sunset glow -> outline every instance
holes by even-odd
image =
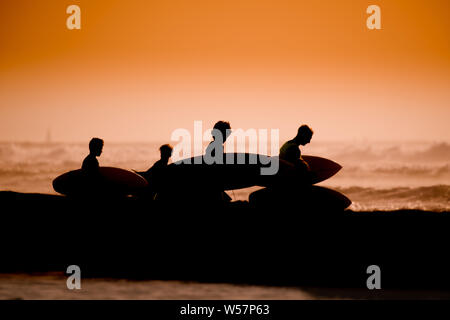
[[[211,127],[217,119],[226,119],[236,128],[279,128],[281,139],[291,138],[300,123],[309,123],[315,130],[317,140],[416,140],[449,141],[450,135],[448,128],[450,93],[450,6],[448,1],[376,1],[381,8],[382,30],[366,29],[366,7],[372,3],[365,1],[130,1],[19,1],[5,0],[0,3],[0,141],[43,141],[49,129],[55,141],[86,141],[92,136],[101,136],[107,141],[164,141],[170,139],[171,132],[179,127],[192,130],[194,120],[200,120]],[[65,10],[72,3],[81,7],[82,30],[68,30],[65,24],[68,16]]]

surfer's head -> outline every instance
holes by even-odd
[[[159,148],[161,156],[161,159],[168,161],[169,159],[172,155],[172,150],[173,150],[172,146],[168,144],[164,144]]]
[[[297,135],[294,139],[299,145],[304,145],[308,144],[311,140],[313,134],[313,130],[307,125],[303,125],[299,127]]]
[[[231,133],[231,127],[229,122],[222,121],[218,121],[214,126],[212,132],[213,139],[216,140],[216,138],[220,138],[218,136],[218,134],[221,134],[222,143],[224,143],[228,137]]]
[[[102,139],[98,138],[92,138],[89,144],[89,147],[90,153],[96,156],[100,156],[101,155],[104,143],[104,142]]]

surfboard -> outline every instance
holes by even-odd
[[[132,194],[141,189],[147,187],[147,181],[139,175],[131,171],[119,168],[111,167],[99,167],[100,179],[94,179],[87,177],[85,173],[80,169],[64,173],[53,180],[53,187],[56,192],[66,195],[95,194],[112,194],[127,195]]]
[[[251,205],[258,208],[279,207],[285,205],[289,207],[294,207],[296,205],[304,209],[313,208],[317,210],[344,210],[350,206],[352,202],[350,199],[343,194],[335,190],[320,186],[312,186],[311,189],[307,189],[301,190],[287,194],[282,191],[280,193],[269,188],[264,188],[251,193],[249,197],[249,201]]]
[[[309,164],[310,170],[314,173],[313,184],[319,183],[332,177],[342,169],[342,166],[335,162],[331,160],[321,157],[306,155],[301,157]]]
[[[352,201],[348,197],[341,193],[335,190],[321,186],[312,186],[312,195],[310,201],[311,206],[315,208],[343,210],[347,208],[351,205]]]
[[[302,182],[298,170],[290,163],[276,157],[272,157],[264,155],[245,153],[225,153],[224,158],[221,164],[208,164],[202,156],[193,157],[178,161],[168,166],[166,173],[167,180],[163,182],[162,188],[173,189],[181,189],[192,188],[196,186],[215,188],[225,190],[229,190],[245,188],[255,186],[272,186],[280,184]],[[312,183],[315,184],[325,180],[336,174],[342,167],[338,164],[330,160],[321,157],[311,156],[304,156],[303,159],[309,163],[313,176]]]

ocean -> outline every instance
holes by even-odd
[[[239,285],[223,283],[207,283],[172,281],[160,281],[156,280],[136,281],[125,279],[93,278],[81,279],[81,290],[68,290],[66,284],[67,276],[62,273],[54,273],[42,274],[0,274],[0,300],[56,300],[60,299],[69,300],[121,300],[125,299],[138,300],[268,300],[367,300],[372,299],[376,300],[403,299],[450,299],[450,293],[445,291],[429,290],[395,290],[391,289],[375,290],[348,288],[277,287],[272,286]]]
[[[319,184],[337,190],[348,196],[353,202],[350,208],[355,211],[393,210],[402,209],[416,209],[440,212],[450,210],[450,142],[372,142],[368,141],[322,142],[314,142],[302,148],[303,154],[325,157],[342,165],[343,169],[337,175]],[[52,187],[52,180],[57,176],[67,171],[80,168],[82,161],[87,153],[87,143],[27,143],[1,142],[0,147],[0,190],[37,193],[55,193]],[[159,158],[159,146],[164,143],[113,143],[106,141],[103,153],[99,159],[101,166],[113,166],[127,169],[146,170]],[[227,192],[235,200],[248,200],[249,193],[259,188],[255,187]]]

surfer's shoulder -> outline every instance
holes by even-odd
[[[82,169],[88,169],[88,170],[93,168],[97,168],[99,167],[99,163],[97,159],[94,155],[90,154],[84,158],[82,165]]]
[[[299,149],[298,146],[293,140],[288,140],[290,141],[285,142],[280,149],[280,151],[285,151],[285,152],[289,150],[290,150],[294,149],[292,148]]]
[[[288,140],[290,141],[285,142],[281,147],[280,149],[284,149],[289,146],[292,142],[292,140]]]

